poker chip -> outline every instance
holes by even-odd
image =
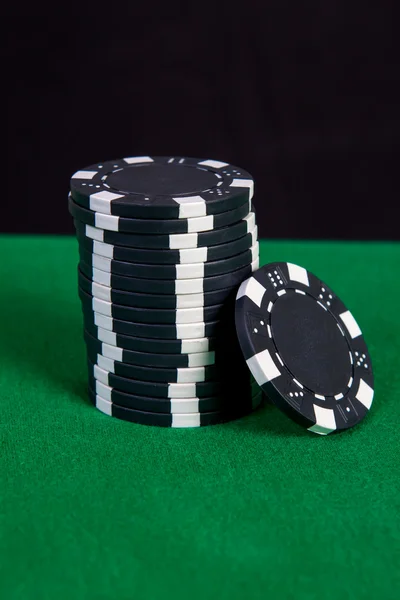
[[[129,234],[106,230],[106,229],[84,224],[84,233],[87,238],[112,245],[132,247],[136,249],[182,250],[186,249],[207,248],[213,246],[218,246],[235,241],[250,233],[254,230],[256,223],[255,218],[255,214],[252,210],[247,216],[237,223],[233,225],[219,229],[197,233],[177,234],[156,234],[152,235],[134,234]]]
[[[93,325],[117,334],[123,334],[129,336],[134,336],[143,338],[173,340],[182,340],[211,337],[215,337],[219,327],[220,321],[189,323],[175,324],[157,324],[139,323],[128,321],[123,321],[94,312],[83,304],[84,321],[87,326]]]
[[[98,283],[87,277],[78,269],[78,274],[79,288],[96,298],[118,305],[131,306],[137,308],[158,309],[170,309],[175,310],[214,306],[222,304],[228,300],[236,290],[236,288],[225,288],[211,292],[192,294],[148,294],[137,292],[131,292],[117,289]]]
[[[261,395],[256,396],[251,409],[245,405],[239,409],[226,409],[218,411],[208,412],[194,412],[178,413],[174,412],[166,413],[151,412],[138,410],[127,408],[106,400],[97,394],[89,387],[89,397],[91,401],[97,409],[106,414],[127,421],[144,425],[151,425],[176,428],[197,427],[208,425],[215,425],[224,423],[228,421],[246,416],[250,411],[258,407],[261,402]]]
[[[106,258],[95,253],[82,249],[80,251],[80,257],[82,261],[93,269],[101,270],[111,274],[149,279],[190,279],[211,277],[226,274],[241,268],[246,267],[249,263],[253,263],[259,257],[259,245],[257,241],[251,248],[244,252],[235,256],[217,261],[170,265],[166,264],[155,265],[135,263]]]
[[[171,324],[178,325],[182,324],[207,323],[217,320],[227,308],[226,304],[215,305],[204,307],[186,308],[173,310],[171,309],[158,309],[148,308],[144,310],[140,307],[135,307],[120,305],[97,298],[89,294],[83,290],[79,288],[79,295],[81,299],[82,305],[86,311],[100,314],[113,319],[127,321],[135,323],[145,323],[157,325]]]
[[[114,360],[95,352],[88,348],[88,357],[92,363],[96,364],[104,370],[119,376],[127,378],[158,383],[196,383],[216,380],[218,376],[218,370],[216,365],[212,365],[200,367],[176,368],[171,368],[165,367],[163,363],[161,368],[138,366]]]
[[[233,210],[215,215],[182,219],[169,220],[165,219],[137,219],[114,216],[88,210],[80,206],[73,201],[70,196],[68,205],[70,214],[76,219],[88,225],[106,230],[124,233],[151,234],[186,234],[210,231],[237,223],[242,219],[247,216],[251,208],[250,201],[239,207]]]
[[[239,399],[234,399],[226,397],[222,394],[214,397],[202,398],[178,398],[174,399],[166,398],[153,398],[146,396],[141,396],[130,394],[111,388],[95,380],[94,388],[90,388],[93,396],[98,396],[98,403],[105,402],[130,409],[153,413],[176,414],[186,414],[228,411],[244,409],[251,410],[257,407],[262,398],[262,393],[260,389],[249,390],[247,394]]]
[[[85,328],[91,335],[100,341],[112,346],[128,350],[139,352],[163,354],[188,354],[209,352],[215,350],[216,340],[212,338],[178,339],[174,340],[168,339],[152,339],[132,336],[116,333],[111,330],[95,325],[92,319],[86,319]]]
[[[100,354],[109,359],[123,363],[149,367],[177,368],[188,368],[203,367],[215,364],[215,351],[191,353],[167,354],[154,353],[129,350],[108,344],[98,339],[85,330],[84,335],[86,344],[89,352]]]
[[[352,314],[334,292],[321,280],[305,269],[294,264],[277,262],[264,266],[241,284],[236,297],[235,320],[239,342],[248,367],[258,384],[269,398],[292,419],[311,431],[322,435],[345,430],[359,423],[367,414],[373,401],[374,385],[371,361],[361,330]]]
[[[71,179],[71,195],[76,203],[96,213],[143,219],[184,219],[224,213],[241,206],[253,197],[253,179],[246,171],[223,162],[214,160],[179,157],[154,157],[144,156],[126,158],[94,164],[76,172]]]
[[[194,294],[215,291],[221,289],[233,288],[237,286],[255,270],[259,267],[259,259],[257,259],[240,269],[217,276],[191,279],[175,280],[158,279],[158,280],[116,275],[95,268],[81,260],[80,263],[80,268],[84,275],[95,282],[106,286],[122,290],[144,293],[157,294],[177,295],[182,294]]]
[[[122,261],[140,264],[170,265],[175,266],[188,264],[205,263],[218,261],[235,256],[248,250],[257,243],[258,235],[258,230],[257,226],[250,232],[234,241],[219,245],[173,250],[146,249],[115,245],[96,240],[86,236],[86,225],[74,221],[77,235],[80,244],[80,248],[93,254],[114,260]]]
[[[223,387],[220,381],[193,382],[189,383],[171,382],[158,382],[133,379],[117,375],[102,368],[98,364],[92,363],[88,358],[89,381],[94,379],[110,387],[118,389],[125,392],[144,396],[166,398],[179,398],[206,397],[215,395],[223,391]]]

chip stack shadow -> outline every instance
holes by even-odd
[[[135,157],[95,164],[77,172],[72,176],[68,204],[75,225],[79,248],[78,287],[82,306],[89,377],[89,396],[94,405],[106,414],[137,423],[173,427],[194,427],[225,422],[246,415],[260,404],[262,392],[253,379],[240,350],[235,331],[234,306],[237,289],[259,266],[258,234],[253,205],[253,179],[246,171],[223,162],[179,157],[148,157]]]

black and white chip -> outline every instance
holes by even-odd
[[[160,354],[190,354],[214,351],[216,339],[206,337],[202,338],[182,339],[156,339],[137,337],[116,333],[110,330],[94,324],[92,319],[87,319],[85,323],[85,328],[92,336],[109,345],[128,350],[132,350],[138,352],[144,352]]]
[[[369,411],[373,400],[374,386],[371,359],[361,331],[351,312],[328,286],[307,270],[294,264],[280,262],[265,265],[240,285],[236,300],[235,319],[239,342],[248,366],[256,381],[266,394],[276,405],[293,419],[311,431],[323,435],[347,429],[359,423]]]
[[[144,234],[148,235],[159,234],[171,235],[172,234],[183,234],[205,232],[219,229],[237,223],[248,215],[251,210],[251,203],[250,201],[239,207],[229,211],[214,215],[184,219],[137,219],[122,217],[95,212],[84,208],[74,202],[71,196],[68,203],[69,211],[73,218],[91,226],[114,232]]]
[[[258,229],[256,225],[253,230],[236,240],[223,244],[177,250],[167,250],[136,248],[125,246],[121,246],[110,244],[87,237],[86,232],[86,225],[78,221],[74,221],[76,232],[80,247],[89,252],[106,258],[115,260],[141,264],[172,265],[179,265],[218,261],[235,256],[248,250],[255,245],[258,239]]]
[[[239,409],[234,409],[208,412],[165,413],[144,411],[127,408],[106,400],[102,397],[94,392],[93,388],[89,387],[89,396],[92,403],[102,412],[109,416],[139,424],[166,427],[179,428],[198,427],[208,425],[214,425],[223,423],[246,416],[250,411],[246,404]],[[252,409],[256,409],[262,401],[261,396],[255,396]]]
[[[228,306],[224,304],[213,306],[171,310],[169,309],[156,309],[126,306],[113,303],[94,297],[83,290],[79,288],[79,293],[81,301],[85,308],[86,312],[91,311],[110,318],[129,322],[159,325],[169,324],[177,326],[183,324],[206,323],[215,321],[222,317]],[[229,302],[229,308],[233,303]]]
[[[99,381],[105,385],[128,393],[151,397],[170,398],[189,398],[214,396],[224,391],[222,382],[218,381],[210,381],[195,383],[157,382],[144,381],[120,376],[103,369],[98,365],[88,360],[89,382],[95,380]]]
[[[257,241],[251,248],[241,253],[229,258],[211,262],[206,262],[183,264],[170,265],[166,264],[151,264],[122,261],[108,258],[89,251],[81,247],[79,251],[81,260],[86,264],[96,269],[117,275],[149,279],[171,279],[175,280],[184,279],[193,279],[217,276],[231,272],[244,267],[254,262],[259,256],[259,245]]]
[[[100,382],[91,380],[94,387],[91,389],[98,397],[98,403],[102,405],[102,401],[130,409],[156,413],[175,414],[188,414],[221,411],[232,412],[232,409],[236,411],[240,409],[249,411],[255,408],[261,400],[262,392],[259,388],[257,389],[249,388],[246,394],[242,394],[240,398],[227,397],[222,394],[214,397],[202,398],[155,398],[130,394],[106,386]]]
[[[95,282],[104,286],[132,292],[166,295],[193,294],[201,294],[223,289],[232,289],[239,284],[254,271],[258,269],[259,263],[258,257],[254,262],[232,272],[221,275],[210,277],[177,280],[149,279],[116,275],[95,268],[81,260],[80,263],[80,269],[85,276]]]
[[[175,250],[192,249],[226,244],[239,239],[254,230],[256,223],[255,218],[255,214],[252,210],[247,216],[237,223],[220,229],[197,233],[175,234],[161,234],[147,235],[141,234],[123,233],[116,231],[111,231],[90,225],[85,224],[84,229],[85,235],[91,239],[112,245],[131,247],[139,249],[164,249]]]
[[[210,292],[194,294],[152,294],[136,292],[131,292],[117,289],[95,282],[78,270],[79,289],[81,289],[94,297],[106,302],[138,308],[153,309],[159,310],[162,309],[179,310],[206,307],[211,307],[225,303],[232,296],[233,288],[224,288]]]
[[[76,172],[72,177],[70,184],[72,196],[77,203],[95,212],[125,217],[147,219],[183,219],[217,214],[237,208],[252,198],[254,185],[252,177],[244,170],[224,162],[215,160],[178,157],[143,156],[126,158],[94,164]]]
[[[162,363],[156,367],[150,367],[134,365],[127,363],[116,361],[95,352],[89,345],[87,355],[91,362],[97,365],[104,370],[119,376],[142,381],[148,381],[158,383],[196,383],[210,381],[216,381],[218,377],[218,369],[216,365],[188,368],[177,368],[165,367]]]
[[[221,321],[219,320],[208,322],[174,324],[161,324],[137,323],[129,321],[124,321],[103,315],[92,311],[92,308],[83,303],[82,304],[85,326],[88,327],[96,326],[114,333],[133,337],[146,338],[158,340],[183,340],[213,337],[221,330]]]
[[[114,361],[122,362],[139,366],[165,368],[191,368],[204,367],[215,364],[215,351],[201,352],[186,354],[166,354],[145,352],[129,350],[108,344],[98,339],[85,330],[84,335],[86,344],[90,351],[103,356]]]

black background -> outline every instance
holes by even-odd
[[[185,155],[224,160],[250,170],[256,181],[255,203],[262,237],[398,239],[398,155],[400,135],[399,37],[395,30],[396,16],[387,2],[298,2],[293,0],[254,5],[219,4],[215,5],[192,4],[178,10],[165,3],[160,11],[152,2],[147,14],[119,13],[112,6],[86,15],[20,15],[3,19],[5,49],[2,64],[3,93],[8,103],[5,140],[7,181],[0,228],[2,232],[68,233],[74,230],[67,209],[68,178],[76,170],[98,161],[135,155]]]

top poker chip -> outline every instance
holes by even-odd
[[[256,381],[270,399],[290,417],[311,431],[323,435],[347,429],[359,423],[370,409],[373,399],[373,374],[371,360],[361,331],[352,314],[329,287],[304,268],[288,263],[272,263],[261,268],[240,285],[236,300],[235,321],[240,345],[248,366]]]
[[[131,218],[156,219],[182,219],[218,214],[238,208],[251,200],[254,186],[252,177],[246,171],[224,162],[192,158],[158,157],[131,157],[95,164],[77,172],[72,176],[70,184],[72,198],[78,204],[95,212]]]

